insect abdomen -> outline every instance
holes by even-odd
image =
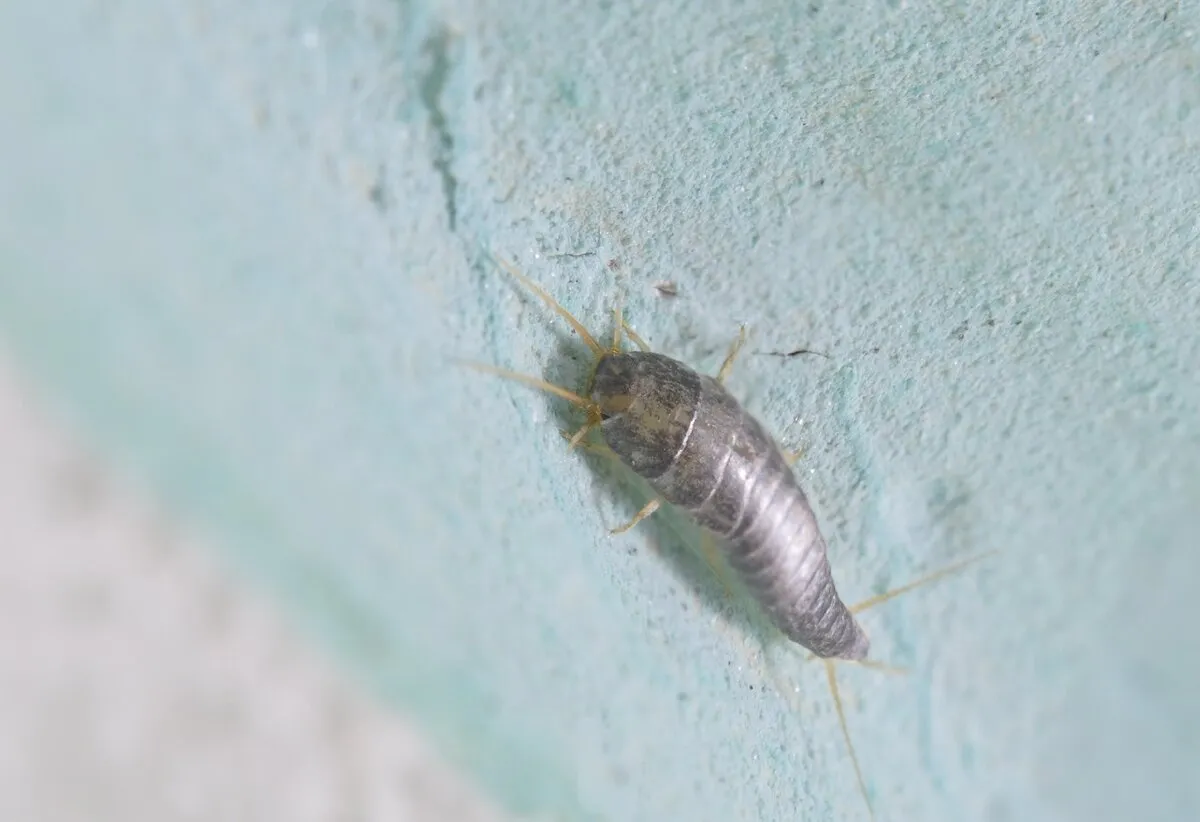
[[[837,594],[816,517],[775,442],[723,387],[710,377],[698,375],[700,389],[687,436],[669,468],[651,481],[665,499],[688,511],[701,524],[723,540],[729,564],[737,571],[755,598],[785,635],[819,656],[852,659],[865,658],[869,642]]]

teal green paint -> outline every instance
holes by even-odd
[[[659,348],[711,371],[741,321],[753,325],[752,351],[815,347],[831,359],[744,356],[730,384],[787,444],[806,448],[801,470],[823,520],[840,589],[856,600],[965,554],[1000,548],[1001,559],[867,617],[879,658],[911,668],[904,680],[844,669],[851,725],[880,820],[1189,820],[1200,813],[1195,596],[1200,518],[1200,285],[1200,88],[1195,4],[705,4],[233,3],[7,4],[0,8],[0,326],[14,350],[101,447],[192,516],[365,683],[421,720],[442,748],[510,806],[571,819],[658,820],[864,819],[819,669],[775,658],[800,685],[804,711],[797,717],[744,655],[761,629],[750,614],[721,611],[717,589],[680,545],[690,531],[671,516],[614,542],[603,534],[640,500],[607,469],[561,448],[559,407],[539,395],[445,365],[457,355],[577,381],[585,368],[560,325],[482,261],[485,245],[514,260],[600,331],[620,290],[636,327]],[[675,280],[680,297],[656,298],[652,282]]]

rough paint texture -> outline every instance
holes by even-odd
[[[841,592],[851,601],[967,553],[1002,548],[1003,560],[864,616],[876,657],[910,667],[905,679],[848,669],[841,678],[853,731],[880,820],[1179,820],[1200,818],[1196,639],[1200,517],[1200,285],[1200,19],[1195,2],[849,3],[344,2],[12,2],[0,4],[0,329],[14,349],[98,443],[207,525],[366,681],[421,718],[434,740],[506,803],[572,821],[861,819],[863,811],[817,669],[794,665],[803,713],[792,713],[747,658],[756,628],[721,600],[668,517],[614,542],[603,534],[644,500],[595,463],[562,449],[560,403],[444,364],[463,355],[582,384],[587,356],[539,307],[481,261],[483,244],[514,260],[584,318],[603,327],[618,288],[634,325],[657,348],[711,373],[740,321],[756,333],[729,386],[785,445],[805,447],[801,476],[820,517]],[[801,346],[828,352],[830,359],[754,356]],[[670,301],[652,289],[662,279],[677,285]]]

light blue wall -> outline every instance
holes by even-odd
[[[906,678],[842,669],[850,723],[880,820],[1192,820],[1200,818],[1200,334],[1200,17],[1196,3],[696,2],[355,3],[12,1],[0,5],[0,329],[9,344],[100,446],[202,523],[359,677],[420,718],[442,748],[510,806],[578,821],[865,819],[820,669],[776,653],[775,677],[797,682],[799,712],[782,700],[754,656],[759,630],[743,609],[729,609],[686,546],[691,534],[670,516],[615,541],[604,533],[640,503],[642,491],[563,447],[554,400],[446,364],[461,355],[576,382],[586,368],[576,340],[483,260],[485,245],[518,263],[600,331],[619,292],[634,324],[657,348],[712,370],[741,321],[753,326],[752,351],[813,347],[830,359],[744,356],[730,384],[785,442],[807,449],[799,468],[823,521],[840,590],[852,601],[964,555],[999,548],[997,560],[864,617],[880,659],[911,668]],[[673,300],[650,287],[664,278],[679,284]]]

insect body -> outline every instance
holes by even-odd
[[[790,639],[823,658],[865,659],[870,642],[836,592],[816,517],[777,444],[718,381],[662,354],[637,351],[605,354],[597,361],[590,396],[601,412],[600,429],[606,444],[627,466],[647,480],[665,500],[682,508],[725,543],[727,560],[775,624]]]
[[[828,684],[861,793],[870,811],[865,784],[848,730],[832,661],[837,659],[865,663],[870,643],[854,616],[906,592],[956,572],[983,557],[974,557],[848,607],[842,602],[833,582],[825,544],[810,504],[791,471],[789,460],[762,426],[722,385],[745,339],[744,329],[732,346],[716,377],[709,377],[668,356],[653,352],[624,322],[617,308],[612,345],[605,347],[545,291],[502,260],[498,262],[572,326],[596,357],[586,390],[582,395],[532,376],[476,363],[463,364],[525,383],[565,399],[587,412],[586,424],[568,438],[572,447],[584,443],[589,432],[599,429],[606,451],[649,482],[658,495],[613,534],[626,531],[658,509],[664,500],[678,506],[724,545],[725,558],[775,625],[788,638],[824,660]],[[620,347],[623,330],[640,350],[627,352]]]

